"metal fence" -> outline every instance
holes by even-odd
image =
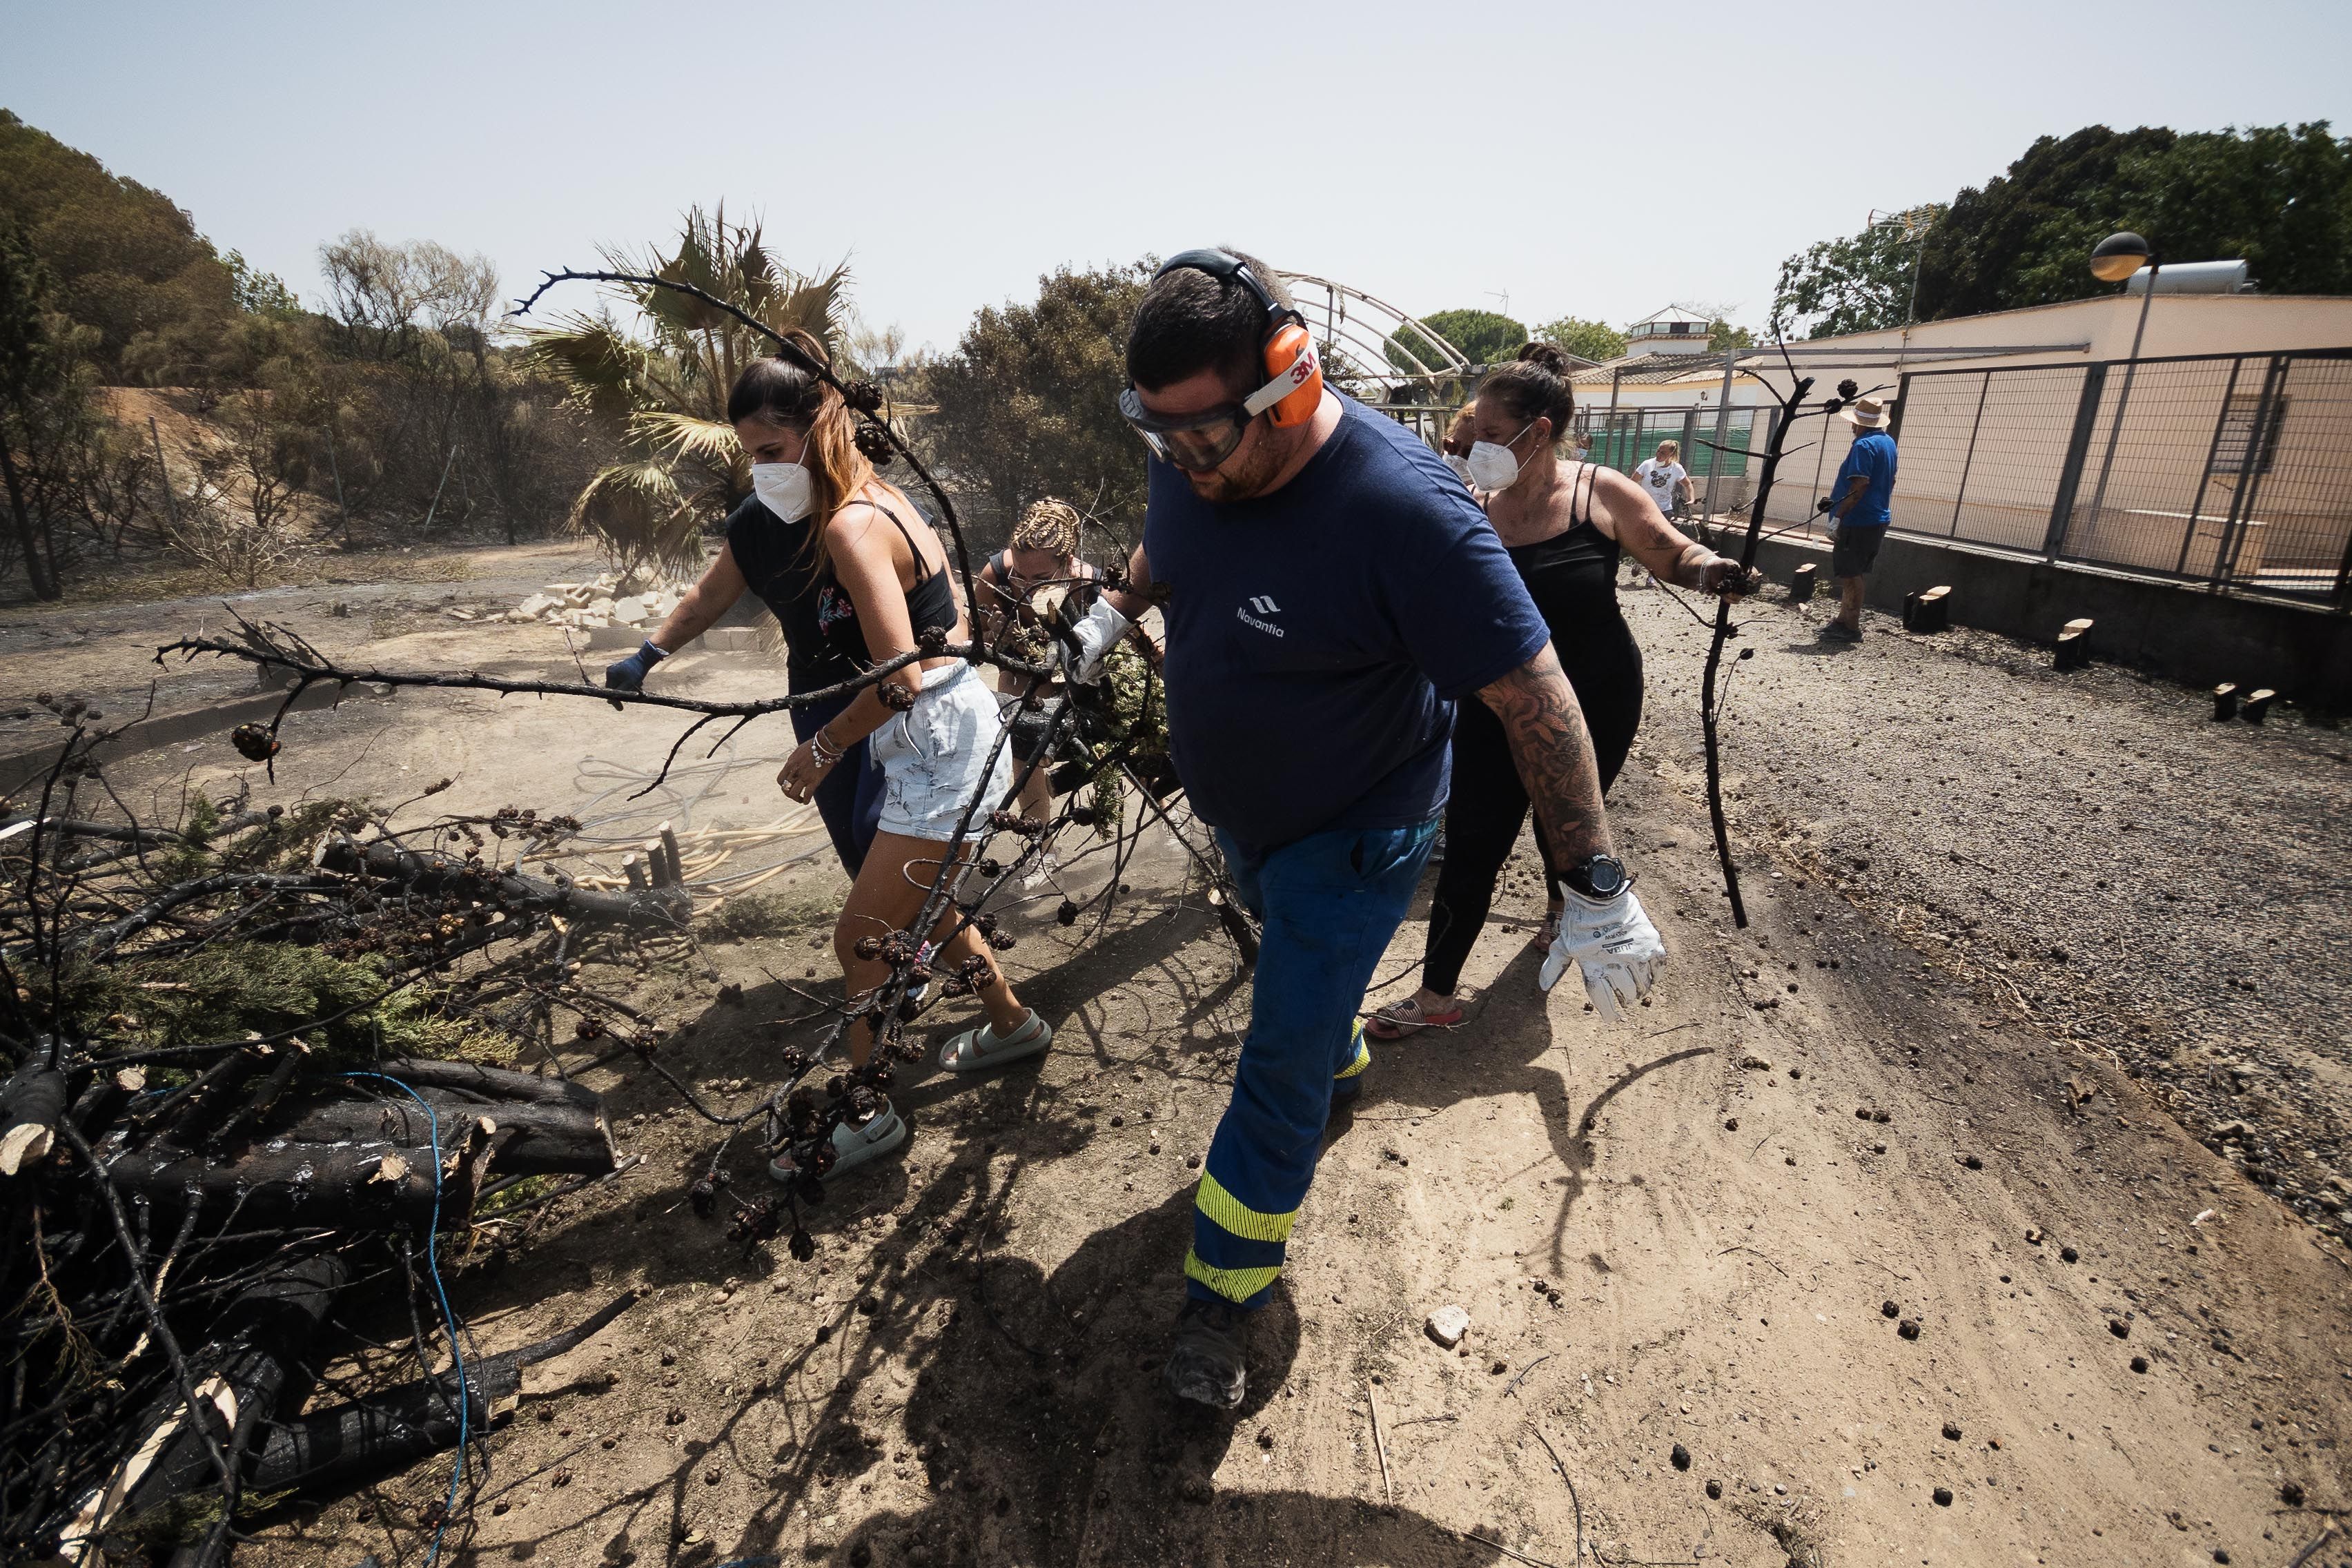
[[[1643,461],[1654,457],[1659,441],[1670,439],[1679,442],[1682,464],[1694,479],[1747,477],[1759,412],[1770,418],[1770,411],[1734,406],[1721,437],[1716,432],[1717,412],[1713,406],[1579,407],[1575,418],[1576,436],[1587,446],[1586,459],[1629,473]]]
[[[1907,373],[1899,383],[1894,428],[1900,457],[1895,502],[1895,530],[2179,580],[2342,602],[2352,573],[2352,349]],[[1853,433],[1843,420],[1828,420],[1817,449],[1786,458],[1767,521],[1806,528],[1814,501],[1831,488]]]

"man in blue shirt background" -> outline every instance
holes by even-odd
[[[1842,581],[1840,616],[1823,629],[1824,639],[1843,642],[1858,642],[1865,579],[1891,522],[1891,500],[1896,468],[1896,447],[1886,428],[1888,414],[1880,399],[1860,396],[1840,416],[1855,426],[1855,437],[1832,485],[1831,514],[1836,525],[1832,561],[1832,574]]]
[[[1499,714],[1549,840],[1567,863],[1569,913],[1544,971],[1546,985],[1574,961],[1598,1011],[1614,1018],[1645,994],[1664,952],[1614,856],[1584,720],[1538,614],[1499,541],[1454,474],[1411,432],[1324,386],[1311,338],[1270,271],[1237,253],[1196,250],[1171,258],[1147,289],[1129,339],[1122,410],[1153,451],[1144,541],[1129,559],[1128,593],[1102,595],[1075,630],[1072,677],[1092,679],[1105,649],[1164,590],[1166,700],[1173,761],[1194,810],[1212,826],[1241,893],[1264,923],[1248,1033],[1198,1190],[1185,1303],[1163,1375],[1178,1397],[1230,1409],[1244,1398],[1246,1325],[1275,1288],[1335,1098],[1352,1097],[1370,1059],[1356,1009],[1374,967],[1407,911],[1446,798],[1454,699],[1486,700]]]

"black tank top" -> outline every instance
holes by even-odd
[[[1592,524],[1591,513],[1592,467],[1587,466],[1571,492],[1571,527],[1556,536],[1507,549],[1535,605],[1551,632],[1555,648],[1572,682],[1581,689],[1590,679],[1619,676],[1629,668],[1639,681],[1640,653],[1618,605],[1615,578],[1621,546]]]
[[[922,574],[904,594],[910,626],[917,637],[933,627],[951,633],[958,621],[958,608],[946,570],[929,568],[903,521],[887,506],[870,502],[898,527]],[[829,563],[815,579],[815,623],[820,636],[835,655],[861,669],[872,661],[850,595],[839,585]]]
[[[818,624],[817,575],[809,545],[811,520],[784,523],[754,496],[747,498],[729,517],[724,530],[729,548],[750,589],[774,615],[786,639],[788,683],[793,691],[818,689],[855,677],[858,665],[841,656],[823,634]]]
[[[786,639],[788,684],[793,691],[818,689],[854,678],[871,661],[852,604],[829,568],[818,572],[810,545],[812,519],[785,523],[754,496],[746,499],[728,518],[724,535],[749,587],[775,616]],[[933,624],[952,632],[958,614],[946,572],[926,570],[924,576],[907,595],[910,621],[918,634]],[[919,563],[923,560],[905,525],[888,508],[878,508],[897,524]]]

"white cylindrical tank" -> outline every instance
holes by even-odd
[[[2167,294],[2229,294],[2254,291],[2248,263],[2242,259],[2165,264],[2156,270],[2156,292]],[[2149,286],[2150,269],[2144,268],[2126,281],[2126,293],[2146,294]]]

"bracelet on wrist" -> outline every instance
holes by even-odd
[[[845,753],[844,750],[835,747],[829,740],[824,728],[820,728],[810,736],[810,744],[814,757],[823,765],[828,768],[838,763]]]

